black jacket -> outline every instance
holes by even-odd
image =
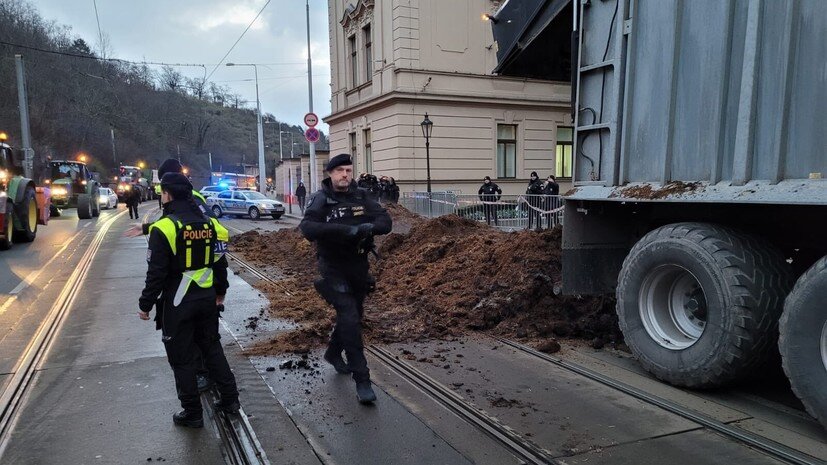
[[[486,184],[484,182],[477,192],[481,201],[492,202],[499,201],[502,192],[498,185],[493,182]]]
[[[298,197],[306,197],[307,191],[304,185],[300,184],[297,188],[294,194]]]
[[[360,252],[358,245],[362,239],[357,232],[357,226],[364,223],[373,223],[373,235],[389,234],[392,227],[392,221],[386,210],[366,191],[357,187],[356,183],[352,182],[347,192],[334,192],[331,181],[329,177],[322,182],[323,187],[312,196],[299,227],[302,233],[308,240],[317,244],[317,253],[320,264],[341,265],[360,262],[367,263],[367,251]]]
[[[139,300],[139,306],[142,311],[149,312],[156,303],[160,295],[167,308],[172,308],[172,300],[182,278],[182,272],[174,270],[174,255],[166,238],[158,229],[153,229],[149,236],[149,249],[147,255],[148,268],[145,287]],[[225,295],[229,285],[227,277],[227,259],[223,257],[213,264],[213,287],[205,289],[195,285],[191,285],[183,301],[188,301],[220,295]],[[164,216],[174,214],[183,221],[193,221],[202,220],[207,217],[195,212],[191,203],[183,200],[177,200],[164,205]]]
[[[546,183],[543,188],[543,194],[548,195],[559,195],[559,184],[556,182],[552,181],[550,182],[546,182]]]

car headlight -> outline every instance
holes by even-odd
[[[5,170],[0,170],[0,180],[5,180],[8,176],[8,172]]]
[[[101,196],[100,198],[99,196],[99,202],[100,204],[104,204],[108,203],[108,197]]]
[[[267,204],[263,203],[262,203],[258,205],[260,208],[267,209],[271,208],[271,206]]]
[[[60,187],[56,187],[52,189],[52,195],[55,196],[62,196],[67,194],[67,192],[66,188]]]

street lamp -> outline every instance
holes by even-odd
[[[254,68],[255,76],[256,93],[257,113],[258,148],[259,180],[259,189],[262,194],[265,194],[266,190],[265,176],[266,170],[264,155],[264,149],[263,132],[261,108],[259,96],[259,90],[257,68],[256,64],[245,64],[227,63],[226,66],[250,66]]]
[[[425,118],[420,124],[425,141],[426,149],[426,163],[427,185],[427,192],[430,194],[432,190],[431,187],[430,162],[429,149],[429,140],[431,136],[432,132],[433,122],[428,118],[428,114],[426,112]]]

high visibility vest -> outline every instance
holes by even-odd
[[[174,270],[182,273],[182,278],[172,302],[176,306],[180,304],[189,288],[193,283],[202,288],[209,288],[213,286],[213,264],[224,255],[229,237],[228,231],[215,218],[207,218],[203,220],[185,223],[171,214],[162,218],[152,224],[149,229],[158,229],[165,237],[173,254],[176,258],[173,262]]]

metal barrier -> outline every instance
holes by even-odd
[[[500,229],[510,231],[522,229],[550,228],[563,223],[563,202],[561,196],[541,195],[516,195],[484,196],[484,200],[477,195],[459,194],[448,192],[405,192],[399,202],[411,211],[430,218],[451,214],[476,221],[485,222]]]

